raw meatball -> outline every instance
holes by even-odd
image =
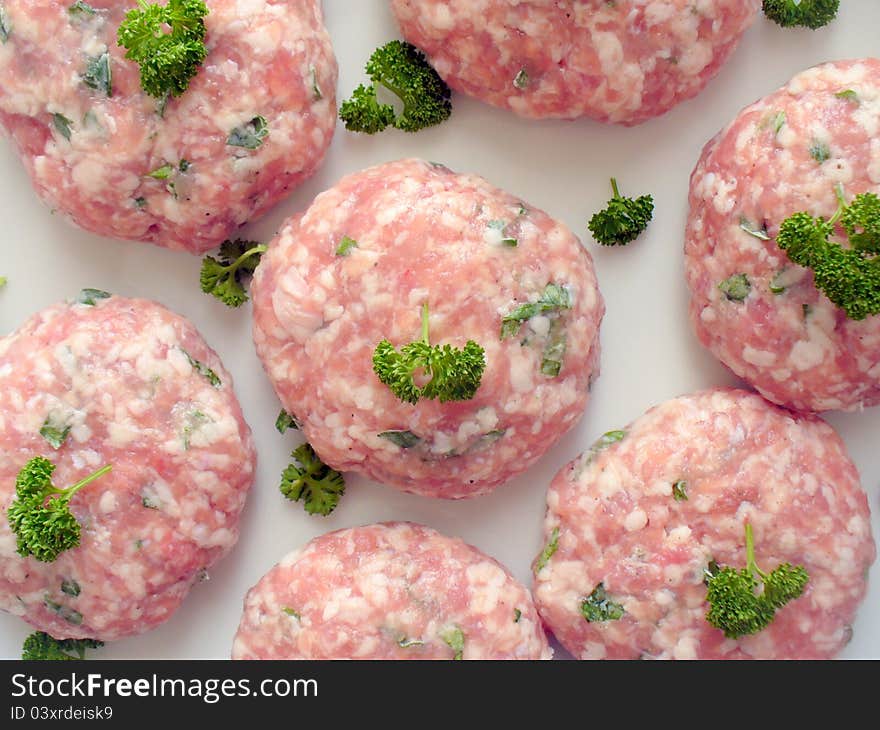
[[[440,165],[405,159],[350,175],[319,197],[301,217],[291,219],[269,246],[253,282],[254,336],[259,356],[286,410],[300,421],[304,435],[324,461],[335,469],[360,471],[378,481],[430,497],[465,498],[488,492],[530,466],[582,417],[599,358],[598,330],[605,309],[588,252],[565,226],[474,175],[458,175]],[[397,348],[422,338],[422,305],[428,305],[430,342],[463,348],[469,339],[485,348],[485,371],[474,399],[447,403],[422,398],[415,406],[400,400],[373,370],[373,350],[386,338]],[[548,286],[569,299],[571,307],[537,311],[501,339],[502,319],[522,306],[547,297]]]
[[[233,644],[232,659],[548,659],[552,657],[529,591],[496,561],[458,539],[449,538],[429,528],[411,523],[385,523],[341,530],[318,537],[274,566],[246,595],[242,619]]]
[[[829,218],[838,210],[837,189],[840,185],[848,202],[862,192],[880,193],[880,59],[828,63],[799,74],[786,86],[742,111],[733,123],[708,144],[692,176],[685,252],[687,281],[691,291],[690,314],[700,340],[729,368],[774,402],[802,410],[855,410],[880,403],[880,316],[854,322],[814,286],[812,271],[793,265],[774,240],[784,219],[799,211]]]
[[[535,563],[535,599],[544,622],[573,656],[584,659],[821,659],[834,657],[851,638],[851,623],[866,592],[867,572],[875,557],[867,499],[841,439],[829,425],[813,416],[792,414],[746,391],[718,389],[680,397],[650,410],[622,432],[612,432],[557,474],[549,490],[545,530],[548,546]],[[810,577],[803,594],[777,611],[774,620],[760,632],[733,641],[706,621],[706,571],[711,561],[738,569],[746,567],[745,523],[753,527],[756,562],[767,573],[783,562],[804,566]],[[604,614],[593,614],[604,598]]]
[[[317,169],[329,145],[335,125],[337,68],[319,1],[273,2],[207,1],[207,59],[182,96],[162,102],[141,92],[139,65],[124,58],[126,50],[117,46],[117,30],[126,12],[136,6],[135,1],[88,0],[95,12],[69,10],[70,0],[2,0],[5,33],[0,38],[0,124],[16,144],[38,193],[51,207],[85,229],[109,237],[144,241],[197,254],[215,247],[241,225],[259,216]],[[93,89],[83,78],[93,64],[102,64],[108,54],[112,97],[101,82]],[[259,142],[260,117],[266,121],[266,136]]]
[[[206,571],[233,547],[238,537],[238,519],[255,472],[255,451],[229,376],[219,359],[189,322],[154,302],[92,293],[73,303],[58,304],[33,316],[17,331],[0,340],[0,608],[59,638],[93,638],[107,641],[147,631],[171,617],[194,584],[208,576]],[[79,547],[62,552],[53,563],[19,556],[7,517],[19,470],[34,456],[45,456],[57,465],[52,481],[60,488],[69,487],[108,463],[113,470],[76,492],[69,506],[83,530]]]
[[[754,18],[760,4],[758,0],[616,0],[562,0],[557,2],[508,0],[390,0],[405,39],[424,50],[438,72],[452,88],[525,117],[571,119],[586,116],[605,122],[634,125],[665,113],[676,105],[698,94],[719,71]]]

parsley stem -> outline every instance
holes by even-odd
[[[113,465],[106,465],[99,470],[72,486],[64,490],[60,493],[73,495],[81,488],[96,480],[105,474],[111,471]]]
[[[244,253],[229,266],[225,268],[228,270],[237,271],[241,264],[253,255],[258,253],[261,254],[267,251],[268,246],[264,244],[260,244],[250,249]]]
[[[423,304],[422,311],[422,338],[425,344],[429,346],[429,306],[427,302]]]
[[[755,557],[755,550],[752,526],[750,523],[746,523],[745,528],[746,546],[747,568],[753,575],[755,574],[760,575],[763,579],[765,576],[758,566]]]
[[[615,199],[622,198],[619,192],[617,180],[615,178],[611,178],[611,183]]]

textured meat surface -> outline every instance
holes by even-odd
[[[204,572],[234,546],[238,536],[238,518],[255,473],[255,450],[235,394],[231,377],[191,323],[156,303],[113,296],[90,305],[64,303],[42,310],[0,343],[0,608],[57,637],[86,637],[109,640],[144,632],[168,619]],[[29,459],[41,454],[58,465],[52,480],[59,488],[71,485],[108,463],[113,470],[79,491],[71,500],[71,510],[82,527],[81,546],[64,552],[51,564],[19,556],[6,514],[15,493],[16,474]],[[45,422],[70,433],[57,451],[39,433]],[[215,386],[208,371],[220,379]]]
[[[530,593],[497,562],[463,541],[443,536],[432,529],[409,523],[384,523],[337,531],[314,539],[303,548],[288,555],[256,584],[245,597],[244,612],[233,646],[232,659],[546,659],[552,656]]]
[[[855,322],[814,287],[812,271],[793,265],[774,240],[784,219],[801,210],[828,219],[838,210],[837,185],[841,186],[847,201],[864,192],[880,193],[880,59],[863,59],[822,65],[798,74],[788,85],[743,110],[733,123],[707,145],[692,176],[685,254],[691,318],[699,338],[724,364],[774,402],[803,410],[855,410],[880,403],[880,316]],[[744,299],[729,299],[719,288],[719,283],[745,273],[751,287]],[[758,232],[761,237],[748,233],[744,227]]]
[[[159,101],[141,92],[138,64],[124,59],[125,49],[117,46],[116,31],[131,2],[93,0],[94,15],[70,13],[68,0],[3,0],[8,37],[0,46],[0,123],[16,145],[38,193],[48,205],[83,228],[108,237],[146,241],[199,254],[216,246],[239,226],[259,216],[315,170],[330,143],[335,123],[336,63],[318,0],[250,2],[246,0],[206,0],[210,11],[206,19],[208,57],[182,97],[169,99],[161,113]],[[256,150],[227,144],[231,132],[261,115],[267,120],[269,133]],[[82,78],[90,62],[109,52],[113,96],[89,87]],[[162,180],[149,175],[170,165]]]
[[[720,389],[677,398],[652,409],[628,427],[624,439],[604,450],[589,451],[560,471],[549,489],[545,533],[548,540],[558,529],[558,549],[542,568],[536,563],[535,599],[545,623],[572,655],[585,659],[661,658],[666,659],[818,659],[834,657],[852,637],[850,625],[865,594],[867,570],[876,558],[867,499],[841,439],[823,420],[777,408],[753,393]],[[753,526],[757,563],[766,573],[784,561],[805,567],[810,577],[804,595],[780,609],[772,623],[761,632],[732,641],[706,622],[705,571],[710,561],[742,569],[746,562],[744,524]],[[619,620],[587,622],[580,612],[581,604],[601,582],[610,599],[626,610]],[[687,500],[675,500],[672,485],[684,480]]]
[[[624,0],[611,3],[601,0],[390,0],[405,38],[425,51],[441,76],[456,90],[529,118],[565,118],[590,117],[601,121],[631,125],[656,117],[700,92],[723,65],[756,15],[759,0]]]
[[[325,462],[337,469],[361,471],[376,480],[431,497],[460,498],[486,493],[531,465],[582,417],[599,358],[598,330],[605,310],[589,254],[566,227],[475,175],[457,175],[446,168],[416,160],[402,160],[355,173],[320,195],[302,216],[291,220],[271,243],[253,281],[254,337],[258,353],[285,409],[299,419],[305,436]],[[462,348],[470,338],[485,348],[486,370],[473,400],[447,403],[424,399],[413,405],[400,401],[373,373],[373,350],[386,337],[397,348],[421,337],[421,308],[430,305],[430,342]],[[502,316],[541,296],[549,282],[567,288],[573,302],[570,310],[535,317],[523,324],[516,336],[500,340]],[[555,378],[542,373],[543,351],[561,332],[566,342],[561,370]],[[378,434],[409,430],[418,440],[407,449]],[[345,256],[335,253],[346,235],[358,243]],[[504,245],[504,237],[516,239],[516,246]]]

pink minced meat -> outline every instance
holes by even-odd
[[[117,29],[126,11],[136,7],[135,1],[89,0],[96,12],[70,12],[71,0],[2,0],[6,38],[0,45],[0,123],[15,143],[37,191],[47,204],[86,230],[114,238],[146,241],[169,248],[201,253],[215,247],[241,225],[259,216],[315,171],[329,145],[335,125],[337,66],[318,1],[243,3],[230,0],[207,0],[207,58],[183,95],[164,104],[140,91],[139,65],[124,58],[125,49],[117,46]],[[268,134],[256,150],[228,144],[232,131],[260,117],[267,121]],[[82,78],[90,62],[108,52],[113,96],[88,86]]]
[[[557,550],[547,549],[535,564],[535,599],[546,625],[575,657],[586,659],[818,659],[834,657],[852,637],[851,623],[866,592],[867,571],[876,557],[867,498],[842,440],[829,425],[814,416],[792,414],[745,390],[716,389],[674,399],[648,411],[614,438],[606,438],[556,474],[548,493],[545,537],[549,544],[556,535]],[[783,562],[804,566],[810,577],[803,595],[778,610],[772,623],[759,633],[732,640],[704,620],[707,611],[705,573],[710,561],[740,569],[746,566],[745,523],[753,527],[757,565],[767,573]],[[618,620],[587,622],[580,606],[601,584],[608,599],[626,611]]]
[[[534,2],[515,0],[390,0],[405,39],[424,50],[437,71],[453,89],[530,118],[589,118],[632,126],[657,116],[699,93],[724,64],[755,17],[759,0],[616,0],[570,0]]]
[[[169,619],[195,583],[207,577],[207,570],[232,548],[237,539],[239,515],[255,475],[255,451],[228,373],[191,323],[152,301],[116,297],[90,300],[96,304],[63,303],[40,311],[0,343],[0,608],[57,637],[112,640],[146,631]],[[34,456],[45,456],[57,465],[52,482],[66,488],[109,463],[113,470],[75,493],[70,509],[82,527],[81,544],[48,563],[19,556],[6,514],[15,494],[16,474]],[[67,436],[57,450],[40,432],[46,424]]]
[[[572,232],[546,214],[474,175],[459,175],[440,165],[405,159],[352,174],[319,196],[303,215],[290,220],[269,246],[253,282],[254,337],[258,353],[285,409],[300,421],[304,435],[324,461],[339,471],[354,470],[407,491],[443,498],[471,497],[488,492],[530,466],[582,417],[598,366],[598,332],[604,309],[590,256]],[[473,400],[446,403],[422,399],[415,406],[401,401],[373,372],[373,350],[385,338],[398,348],[421,338],[421,309],[429,304],[431,342],[462,348],[470,338],[485,348],[486,368]],[[502,341],[502,318],[522,305],[539,299],[550,283],[566,290],[573,306],[532,317]],[[543,362],[555,343],[560,346],[554,357],[561,366],[555,376],[542,372]],[[345,237],[357,242],[343,254],[336,253]]]
[[[409,523],[385,523],[341,530],[318,537],[274,566],[246,595],[242,619],[233,643],[232,659],[549,659],[552,655],[529,591],[496,561],[461,540],[447,537],[427,527]]]
[[[825,64],[800,73],[789,84],[747,108],[706,147],[692,176],[685,252],[687,281],[691,292],[690,315],[700,340],[728,367],[772,401],[804,411],[855,410],[880,403],[880,315],[854,322],[815,287],[811,271],[794,265],[774,241],[784,220],[798,211],[829,219],[838,209],[837,189],[840,185],[847,201],[864,192],[880,193],[880,59],[865,59]]]

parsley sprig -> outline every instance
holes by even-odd
[[[127,49],[125,58],[136,62],[140,65],[141,86],[146,93],[158,99],[167,99],[168,95],[176,97],[184,93],[207,55],[205,18],[209,11],[203,0],[168,0],[167,5],[149,4],[143,0],[138,0],[138,8],[128,11],[118,30],[118,45]]]
[[[880,313],[880,257],[876,256],[880,251],[880,197],[872,193],[864,193],[857,196],[850,204],[846,203],[842,187],[838,185],[837,196],[840,204],[838,210],[830,219],[816,218],[805,212],[795,213],[783,222],[776,240],[778,246],[786,252],[791,261],[813,271],[815,285],[835,304],[844,310],[850,319],[861,320]],[[846,248],[832,239],[839,223],[849,239],[850,247]]]
[[[51,478],[56,466],[44,457],[35,457],[25,464],[16,478],[16,498],[9,507],[7,513],[10,526],[17,539],[17,553],[23,557],[32,555],[41,562],[53,562],[61,552],[79,546],[82,528],[70,510],[70,499],[82,488],[111,471],[111,466],[107,465],[68,488],[60,489],[52,483]]]
[[[388,386],[399,399],[415,405],[421,398],[438,400],[442,402],[472,400],[479,387],[486,364],[484,348],[472,340],[468,341],[462,350],[448,345],[431,345],[429,338],[429,308],[427,302],[422,309],[422,339],[403,346],[399,352],[387,339],[381,341],[375,349],[373,357],[374,371],[382,383]],[[418,384],[416,379],[421,374],[428,380],[422,385]]]

